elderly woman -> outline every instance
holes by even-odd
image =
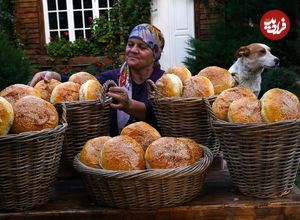
[[[154,26],[149,24],[140,24],[133,28],[129,36],[125,52],[126,60],[120,69],[117,69],[106,72],[100,74],[97,78],[102,85],[108,80],[114,80],[118,86],[110,88],[107,95],[113,98],[115,102],[111,103],[112,113],[110,132],[111,137],[112,136],[118,135],[125,126],[136,121],[144,121],[155,127],[157,127],[152,105],[148,100],[148,91],[145,83],[148,78],[155,82],[161,77],[164,71],[160,69],[159,61],[164,45],[164,39],[160,30]],[[33,87],[41,78],[48,82],[52,77],[60,81],[66,81],[68,80],[67,76],[58,74],[54,72],[41,72],[36,74],[30,84]]]

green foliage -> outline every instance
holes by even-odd
[[[131,30],[135,26],[142,23],[148,23],[150,15],[150,4],[151,0],[141,0],[137,2],[136,0],[123,0],[121,1],[116,1],[108,15],[103,15],[98,18],[91,20],[92,35],[90,39],[84,39],[82,38],[78,39],[72,43],[63,38],[61,39],[55,40],[45,45],[50,60],[53,61],[57,58],[61,58],[63,60],[67,60],[72,57],[78,55],[108,56],[110,59],[114,60],[117,53],[123,52],[125,49],[125,45]]]
[[[58,73],[70,76],[75,73],[79,72],[84,71],[96,76],[102,73],[113,69],[120,68],[122,63],[121,62],[119,59],[115,59],[115,61],[106,62],[106,63],[101,60],[99,60],[96,62],[90,63],[88,66],[84,67],[74,67],[70,65],[66,65],[66,66],[63,65],[54,67],[51,69],[49,70],[53,71],[58,72]]]
[[[73,56],[72,43],[67,40],[63,38],[64,39],[59,39],[52,41],[45,45],[45,47],[50,58],[48,58],[52,61],[53,61],[58,57],[59,57],[64,61],[66,61]]]
[[[296,83],[295,79],[297,78],[297,74],[293,71],[287,68],[281,67],[280,68],[276,68],[271,70],[266,70],[263,74],[262,85],[261,89],[260,96],[262,95],[271,88],[278,88],[285,89],[292,92],[299,97],[300,97],[299,88]]]
[[[82,38],[80,38],[78,39],[72,43],[68,42],[67,44],[70,44],[71,49],[73,53],[72,56],[75,55],[75,56],[82,55],[91,55],[91,52],[95,47],[95,45],[92,39]],[[99,54],[95,53],[92,52],[92,54],[95,55],[100,55],[100,52]]]
[[[280,64],[283,69],[280,68],[272,71],[265,70],[262,75],[263,79],[262,86],[264,92],[274,86],[295,91],[300,90],[294,82],[299,78],[299,70],[297,75],[295,70],[300,69],[300,53],[297,57],[297,47],[300,47],[299,42],[299,36],[297,36],[297,29],[292,27],[296,27],[295,21],[296,17],[296,0],[291,0],[288,5],[283,1],[265,0],[262,5],[261,0],[246,1],[242,0],[226,0],[224,5],[216,1],[215,10],[219,10],[220,14],[225,15],[215,24],[211,24],[209,29],[210,39],[206,41],[195,39],[190,39],[187,51],[190,56],[185,59],[184,63],[193,74],[197,74],[202,69],[210,65],[214,65],[229,69],[234,62],[234,55],[240,46],[244,46],[255,42],[264,43],[271,47],[274,55],[280,58]],[[260,30],[260,20],[264,13],[273,9],[278,9],[284,11],[288,16],[292,25],[289,32],[282,40],[270,40],[264,37]]]
[[[35,67],[31,65],[29,59],[26,58],[21,49],[17,48],[9,41],[9,37],[5,34],[0,32],[0,64],[1,62],[0,69],[0,90],[1,90],[10,85],[18,83],[27,84],[31,77],[29,73],[32,73],[35,69]]]
[[[16,47],[21,47],[23,46],[20,41],[19,39],[19,35],[16,33],[15,28],[15,19],[14,15],[15,5],[15,1],[13,0],[0,0],[0,32],[5,33],[7,34],[9,41],[13,43]]]

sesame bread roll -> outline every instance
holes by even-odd
[[[221,93],[223,91],[232,87],[233,82],[233,78],[229,71],[223,68],[215,66],[210,66],[201,70],[197,75],[198,76],[204,76],[208,78],[212,83],[214,88],[214,94],[217,95]]]
[[[5,135],[9,132],[13,122],[14,118],[14,114],[12,105],[4,98],[2,97],[0,97],[0,135]]]
[[[43,81],[45,80],[41,80],[33,87],[36,89],[40,92],[41,96],[41,98],[49,102],[50,102],[50,100],[51,94],[53,90],[57,85],[61,84],[61,82],[57,80],[53,79],[52,78],[49,82]]]
[[[165,72],[164,74],[173,74],[177,75],[181,80],[183,84],[185,80],[192,76],[191,72],[185,67],[180,65],[176,65],[176,66],[169,67]]]
[[[87,166],[95,168],[101,168],[99,164],[100,153],[104,145],[104,143],[110,139],[112,138],[109,136],[99,136],[101,137],[94,138],[87,141],[83,147],[83,148],[80,153],[80,161],[86,165]]]
[[[213,113],[220,119],[223,120],[228,121],[228,110],[230,105],[233,101],[244,97],[248,97],[257,98],[255,94],[250,90],[246,88],[242,87],[235,87],[225,90],[219,94],[213,103],[212,108]]]
[[[147,168],[158,169],[165,169],[191,165],[196,161],[192,151],[187,142],[181,139],[176,138],[172,137],[163,137],[151,143],[147,149],[145,155],[146,164]]]
[[[245,123],[262,122],[263,120],[261,114],[261,101],[256,98],[245,97],[240,99],[235,100],[230,104],[228,112],[228,122]]]
[[[17,133],[32,131],[38,131],[49,128],[55,128],[58,124],[59,117],[56,109],[51,103],[44,100],[40,98],[33,96],[26,96],[16,101],[16,102],[13,106],[14,115],[14,119],[12,127],[12,132]]]
[[[262,115],[263,119],[267,122],[275,122],[283,120],[288,120],[297,119],[299,116],[299,100],[297,96],[290,92],[289,91],[277,88],[276,88],[269,90],[263,95],[261,99],[262,107]]]
[[[106,141],[101,151],[100,161],[100,165],[103,169],[110,170],[122,171],[137,170],[141,170],[145,169],[144,151],[141,146],[137,141],[130,137],[126,135],[119,135],[121,136],[116,136]]]
[[[81,85],[79,92],[79,100],[81,101],[96,100],[100,98],[102,89],[102,85],[100,84],[98,80],[88,80],[88,81]]]
[[[41,97],[40,92],[36,89],[30,86],[22,84],[14,84],[12,85],[7,87],[3,90],[0,92],[0,96],[4,98],[12,105],[19,99],[25,96],[31,95],[32,96]]]
[[[87,72],[77,72],[79,73],[72,74],[69,79],[68,81],[71,82],[77,83],[81,85],[88,81],[89,80],[97,80],[96,77]]]
[[[214,89],[213,85],[210,80],[206,77],[200,76],[193,76],[189,78],[184,82],[183,87],[182,97],[188,98],[189,97],[199,97],[197,98],[205,97],[209,97],[214,95]]]
[[[56,86],[53,90],[51,94],[50,101],[53,103],[61,102],[74,101],[79,101],[79,94],[80,84],[79,84],[72,82],[65,82]]]
[[[174,74],[163,74],[163,76],[159,79],[155,83],[159,92],[164,96],[167,97],[181,97],[182,93],[183,86],[182,82],[178,76]]]
[[[160,138],[161,138],[161,136],[159,132],[154,128],[150,125],[145,122],[139,121],[141,122],[137,122],[130,124],[123,128],[120,134],[123,135],[127,135],[131,137],[137,141],[142,147],[145,152],[147,148],[153,141],[154,141]]]

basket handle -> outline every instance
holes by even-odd
[[[160,91],[158,89],[155,83],[150,79],[149,78],[146,82],[146,84],[148,91],[148,95],[149,99],[152,98],[157,97],[161,98],[164,97]]]
[[[67,122],[67,111],[66,104],[64,103],[62,103],[62,116],[60,120],[62,124],[66,124]]]
[[[148,92],[148,98],[151,98],[149,97],[153,98],[155,94],[156,86],[154,82],[150,79],[149,78],[146,82],[146,84]]]
[[[117,86],[117,84],[112,80],[107,80],[103,85],[100,98],[101,98],[103,106],[104,105],[104,101],[106,97],[106,95],[107,93],[109,88],[113,86]],[[109,101],[112,101],[112,98],[109,98]]]
[[[202,100],[204,103],[206,109],[209,115],[209,122],[211,129],[215,131],[214,126],[213,128],[212,121],[213,119],[217,119],[217,118],[213,112],[211,106],[211,105],[206,97],[203,97]]]

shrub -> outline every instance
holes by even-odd
[[[31,65],[30,61],[25,56],[21,49],[16,48],[9,40],[8,35],[0,31],[0,64],[1,62],[0,69],[0,90],[3,90],[4,88],[13,84],[20,83],[27,84],[31,78],[30,72],[31,74],[35,69],[35,67]]]

